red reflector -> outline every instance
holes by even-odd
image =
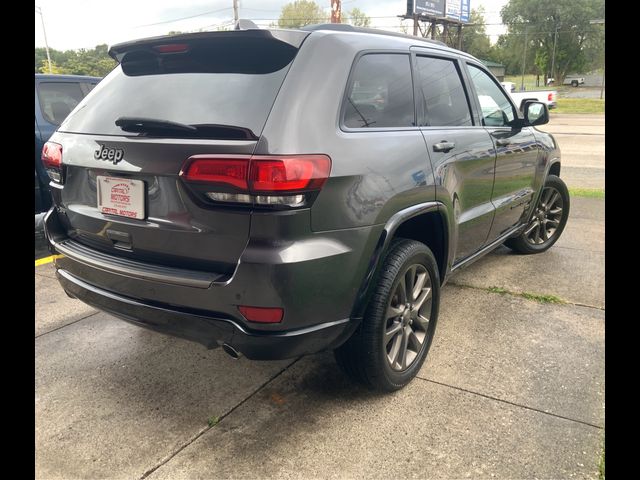
[[[251,191],[261,192],[278,191],[289,191],[315,189],[320,189],[330,174],[331,162],[330,157],[323,155],[305,155],[303,156],[280,156],[276,157],[264,156],[257,156],[252,158],[250,176],[249,174]]]
[[[281,322],[285,311],[281,308],[249,307],[251,306],[238,306],[239,310],[246,319],[252,322],[267,323],[277,323]]]
[[[62,164],[62,146],[59,144],[51,142],[46,142],[43,147],[41,158],[45,168],[60,168]]]
[[[154,46],[153,49],[160,53],[182,53],[188,51],[189,48],[187,44],[166,44],[162,45]]]
[[[548,101],[551,102],[553,98],[553,93],[549,93],[548,96]]]
[[[185,171],[180,173],[186,180],[193,181],[228,184],[244,190],[248,188],[247,182],[249,158],[237,159],[216,158],[193,156]]]

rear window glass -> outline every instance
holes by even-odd
[[[123,73],[123,66],[119,65],[92,90],[80,106],[61,127],[60,131],[107,135],[132,135],[114,124],[119,117],[133,117],[167,121],[194,126],[198,129],[198,133],[187,135],[199,138],[232,139],[254,139],[259,136],[294,55],[282,60],[282,56],[273,56],[272,69],[265,65],[269,59],[263,56],[261,65],[256,66],[255,56],[243,63],[241,55],[221,60],[219,56],[211,56],[205,59],[199,57],[179,64],[175,62],[163,69],[152,68],[146,58],[127,63],[123,59],[123,65],[128,74]],[[166,132],[161,136],[175,136]],[[186,135],[174,134],[181,137]]]
[[[406,127],[415,125],[413,91],[409,56],[402,54],[368,54],[361,57],[355,67],[348,86],[344,117],[344,125],[351,128]]]
[[[457,68],[453,60],[418,56],[417,63],[419,90],[426,114],[426,122],[421,122],[425,125],[434,126],[472,126],[470,111],[463,85]]]
[[[42,113],[45,119],[50,123],[56,125],[60,125],[69,114],[83,98],[84,94],[79,83],[71,82],[43,82],[38,84],[38,96]]]

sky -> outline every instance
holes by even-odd
[[[99,44],[113,44],[134,39],[165,34],[172,30],[189,31],[200,29],[212,29],[220,25],[231,25],[233,16],[232,0],[36,0],[35,5],[42,9],[49,48],[60,50],[85,48],[90,49]],[[342,0],[342,13],[356,7],[372,18],[372,26],[397,31],[401,20],[396,17],[406,11],[406,0]],[[253,20],[258,26],[266,26],[276,22],[282,7],[291,0],[239,0],[239,17]],[[509,0],[470,0],[471,9],[484,5],[486,24],[500,24],[500,10]],[[41,16],[35,12],[35,47],[45,47]],[[497,25],[487,25],[487,31],[493,43],[504,29]],[[330,0],[315,0],[330,14]],[[408,26],[411,21],[404,21]]]

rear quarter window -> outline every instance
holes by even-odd
[[[415,125],[413,89],[409,54],[381,54],[373,53],[364,55],[358,59],[350,77],[343,112],[343,125],[350,128],[410,127]]]

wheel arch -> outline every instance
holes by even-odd
[[[369,267],[358,292],[352,313],[352,318],[362,318],[365,309],[373,290],[373,286],[379,270],[392,242],[396,238],[406,238],[416,240],[426,244],[432,251],[436,259],[440,276],[440,283],[442,284],[447,272],[449,248],[449,237],[447,213],[444,205],[440,202],[426,202],[403,209],[392,216],[386,223],[369,262]]]

